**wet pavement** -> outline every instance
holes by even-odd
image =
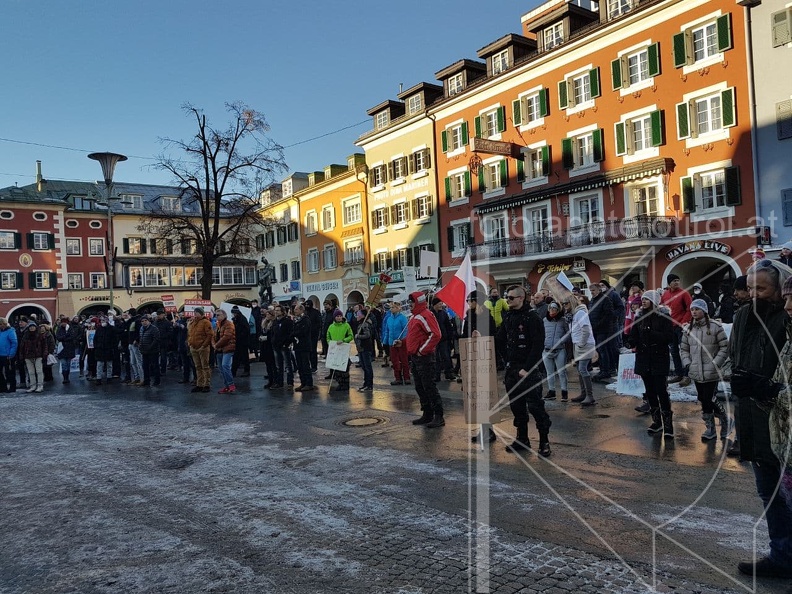
[[[253,364],[251,378],[238,378],[236,394],[192,394],[171,371],[160,387],[143,389],[112,384],[97,387],[77,378],[68,386],[48,384],[43,394],[7,394],[0,398],[0,508],[2,515],[0,593],[218,592],[327,593],[522,592],[750,592],[754,584],[736,575],[735,563],[752,556],[755,524],[761,511],[749,467],[724,456],[721,440],[703,444],[699,437],[703,429],[697,403],[674,403],[677,436],[672,442],[646,435],[647,418],[632,411],[638,400],[595,387],[599,405],[589,408],[553,401],[546,404],[553,422],[551,459],[505,452],[514,430],[508,422],[496,426],[499,440],[483,453],[470,443],[471,427],[463,423],[461,385],[440,382],[447,411],[445,428],[412,427],[419,406],[412,386],[391,387],[388,371],[375,363],[375,392],[357,393],[361,372],[354,369],[350,393],[328,392],[321,368],[315,392],[265,391],[262,364]],[[756,592],[787,592],[787,582],[761,581]],[[757,524],[758,555],[764,553],[766,526]],[[528,432],[537,445],[535,427]]]

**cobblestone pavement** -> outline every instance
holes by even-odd
[[[0,592],[11,594],[158,592],[320,593],[605,592],[634,593],[651,591],[689,593],[742,592],[751,588],[657,545],[660,570],[653,575],[650,533],[632,522],[628,509],[605,505],[573,480],[578,469],[592,466],[591,458],[568,456],[566,468],[552,467],[530,455],[523,466],[500,451],[492,451],[492,467],[509,460],[486,477],[489,527],[471,531],[471,510],[477,509],[474,474],[487,455],[471,451],[461,422],[430,434],[410,426],[414,402],[407,406],[398,394],[387,395],[387,407],[370,400],[269,396],[255,390],[223,400],[217,395],[184,395],[174,387],[148,393],[105,386],[103,392],[76,387],[66,394],[8,395],[0,399],[0,555]],[[733,514],[720,535],[713,511],[703,505],[670,530],[674,538],[698,537],[703,529],[714,550],[750,551],[752,516]],[[619,475],[629,476],[631,460],[599,453],[599,472],[616,476],[599,485],[620,504],[631,500],[618,483]],[[645,513],[656,523],[677,516],[681,507],[658,502]],[[372,427],[350,428],[340,422],[360,416],[384,421]],[[579,523],[584,516],[609,542],[601,542]],[[555,498],[543,480],[564,495]],[[559,464],[565,455],[556,449]]]

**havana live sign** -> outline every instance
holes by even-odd
[[[689,253],[702,252],[714,252],[725,256],[730,254],[732,247],[719,241],[711,240],[696,240],[676,245],[667,252],[666,258],[669,262]]]

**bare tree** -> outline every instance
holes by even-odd
[[[161,138],[166,152],[158,156],[154,168],[170,172],[179,191],[180,209],[159,204],[142,220],[137,229],[153,237],[168,238],[182,244],[187,240],[193,242],[203,270],[201,285],[202,298],[210,300],[212,288],[212,270],[219,258],[241,255],[254,244],[256,235],[276,223],[263,216],[259,198],[262,190],[273,181],[275,175],[286,170],[282,147],[267,137],[269,126],[262,114],[239,102],[225,104],[231,117],[226,128],[220,129],[209,124],[203,111],[188,103],[183,106],[185,113],[196,120],[197,134],[188,141]]]

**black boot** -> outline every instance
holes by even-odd
[[[551,450],[549,442],[549,435],[546,433],[541,433],[540,436],[540,441],[539,445],[538,454],[543,457],[549,457],[551,454]]]
[[[567,402],[568,400],[568,391],[566,390],[562,390],[561,393],[561,401],[563,402]]]
[[[62,375],[63,375],[63,379],[62,383],[65,384],[71,383],[70,382],[70,371],[64,371]]]
[[[412,425],[424,425],[428,424],[433,421],[434,416],[432,412],[428,410],[423,410],[421,417],[412,421]]]
[[[527,424],[524,426],[518,427],[517,436],[513,442],[505,448],[508,453],[517,453],[520,451],[530,450],[530,443],[527,431]]]
[[[663,426],[660,410],[659,407],[655,409],[651,409],[650,412],[652,419],[652,424],[647,428],[648,433],[652,435],[658,433],[662,430]]]
[[[555,400],[556,398],[556,394],[555,390],[549,390],[545,396],[544,395],[544,400]]]
[[[650,406],[647,399],[645,395],[644,395],[642,404],[634,408],[635,411],[640,413],[645,414],[650,412]]]
[[[426,428],[438,428],[444,426],[445,423],[442,411],[441,413],[435,414],[432,421],[426,424]]]
[[[673,412],[669,410],[661,413],[663,425],[663,433],[665,438],[674,438],[673,417]]]
[[[489,427],[488,434],[488,441],[491,443],[495,441],[497,437],[496,436],[495,432],[490,428]],[[471,442],[474,443],[478,443],[481,437],[480,433],[471,437]]]

